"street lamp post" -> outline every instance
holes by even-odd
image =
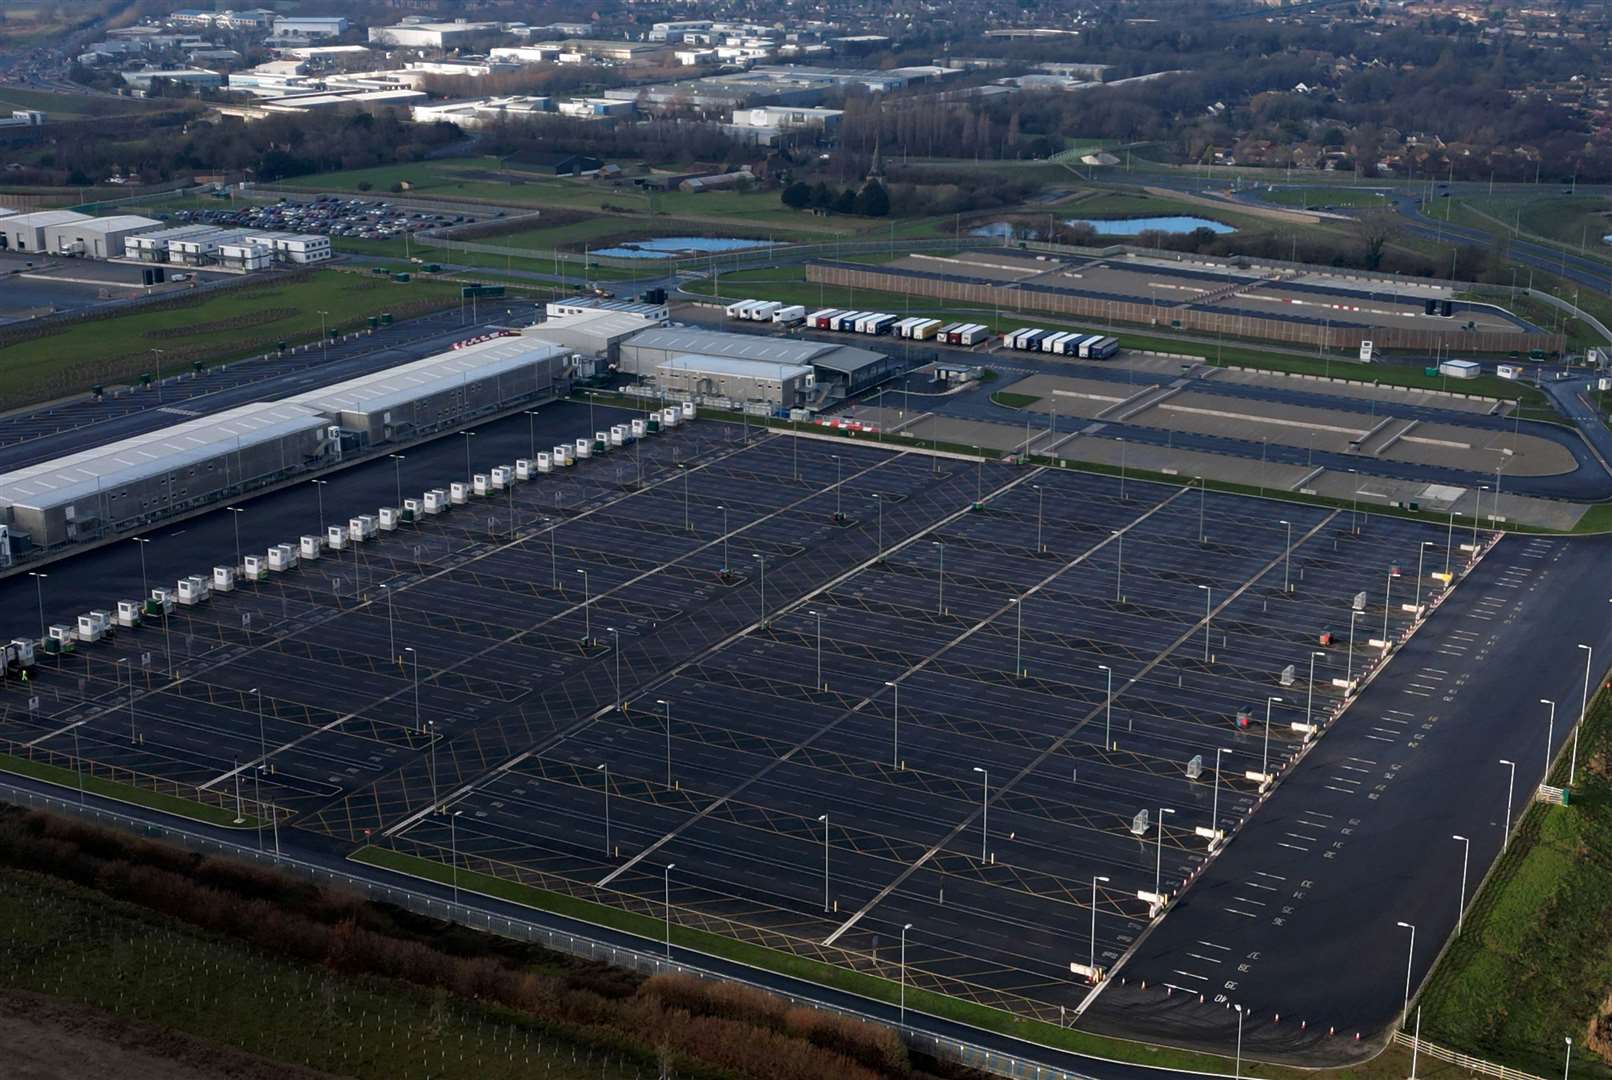
[[[246,511],[242,508],[227,506],[226,510],[232,513],[232,519],[234,530],[236,557],[234,565],[236,572],[240,572],[242,565],[242,551],[239,533],[239,515]]]
[[[829,816],[826,812],[817,819],[823,826],[823,884],[824,888],[823,909],[826,914],[830,911],[830,877],[829,854],[830,850],[829,829]]]
[[[876,507],[877,535],[877,556],[876,561],[880,563],[884,562],[884,552],[882,522],[882,509],[884,501],[879,493],[873,493],[870,497],[875,501]]]
[[[467,483],[471,482],[473,478],[473,467],[471,461],[471,440],[477,433],[473,431],[464,431],[460,432],[465,438],[466,465],[467,467]]]
[[[591,643],[591,607],[589,601],[589,585],[588,572],[583,568],[576,571],[582,578],[584,587],[583,609],[585,618],[585,632],[583,643],[585,647]]]
[[[405,459],[406,455],[396,453],[392,453],[387,456],[394,461],[394,465],[397,505],[401,509],[403,502],[401,483],[401,462]]]
[[[892,769],[899,769],[899,682],[888,681],[884,684],[893,689],[892,736]]]
[[[415,727],[416,733],[423,733],[423,728],[421,724],[419,690],[418,654],[413,647],[405,647],[404,652],[411,655],[411,664],[413,671],[413,676]]]
[[[319,535],[321,542],[325,540],[326,528],[323,501],[323,487],[327,485],[328,481],[316,479],[309,482],[315,486],[318,497]]]
[[[1159,816],[1157,824],[1155,896],[1161,898],[1157,901],[1162,909],[1163,904],[1162,895],[1162,844],[1164,832],[1164,818],[1166,814],[1172,815],[1176,812],[1172,809],[1160,806],[1159,811]]]
[[[1016,620],[1015,645],[1015,662],[1013,674],[1016,679],[1023,675],[1022,652],[1022,615],[1023,607],[1022,598],[1015,597],[1009,599],[1009,603],[1015,608]]]
[[[1111,715],[1113,696],[1112,688],[1113,672],[1109,665],[1098,665],[1098,669],[1106,673],[1107,685],[1105,700],[1105,733],[1104,750],[1108,751],[1113,745],[1111,733]]]
[[[1209,660],[1210,640],[1210,629],[1212,602],[1212,587],[1206,584],[1199,584],[1197,587],[1205,592],[1205,619],[1203,660],[1207,664]]]
[[[671,936],[669,886],[670,873],[675,867],[675,863],[666,865],[664,872],[665,947],[667,959],[671,957]]]
[[[1238,1004],[1234,1006],[1237,1016],[1237,1030],[1234,1080],[1240,1080],[1241,1076],[1240,1068],[1241,1058],[1241,1049],[1244,1013],[1242,1005]]]
[[[40,638],[42,645],[48,638],[46,627],[42,595],[42,580],[49,575],[42,572],[35,572],[29,571],[28,575],[36,579],[36,593],[38,600],[38,606],[40,625]]]
[[[458,873],[456,839],[456,820],[464,811],[456,809],[450,817],[450,854],[452,873],[453,902],[457,905],[459,900]]]
[[[1569,1074],[1573,1041],[1571,1037],[1564,1037],[1566,1048],[1564,1062],[1563,1080],[1568,1080]]]
[[[1391,587],[1395,568],[1391,565],[1386,573],[1384,616],[1383,620],[1382,639],[1385,643],[1389,640],[1389,615],[1391,607]]]
[[[759,574],[758,579],[759,587],[760,619],[761,627],[766,628],[768,624],[765,590],[765,573],[766,561],[763,553],[753,553],[753,558],[757,560],[759,565]]]
[[[907,923],[900,930],[900,957],[899,968],[900,1002],[899,1009],[900,1023],[904,1026],[905,1018],[905,945],[907,933],[913,929],[913,924]]]
[[[1218,802],[1221,783],[1221,755],[1236,752],[1223,748],[1216,748],[1215,771],[1212,810],[1211,832],[1218,832]]]
[[[1425,564],[1425,550],[1431,546],[1436,546],[1435,542],[1429,541],[1424,541],[1419,545],[1417,583],[1415,598],[1415,617],[1420,619],[1421,607],[1421,599],[1423,588],[1423,576]]]
[[[1313,699],[1315,680],[1315,660],[1324,654],[1318,651],[1310,651],[1310,667],[1307,693],[1306,714],[1306,725],[1313,724]]]
[[[623,697],[620,666],[621,658],[621,652],[619,630],[613,627],[607,627],[607,632],[612,635],[615,667],[616,710],[620,713],[623,709]]]
[[[1502,824],[1503,835],[1502,844],[1502,852],[1506,851],[1509,841],[1509,828],[1512,814],[1515,780],[1515,763],[1507,759],[1499,759],[1499,763],[1508,767],[1510,771],[1509,776],[1506,816]]]
[[[1269,776],[1268,759],[1268,753],[1273,704],[1282,702],[1283,698],[1276,696],[1267,696],[1267,712],[1263,742],[1262,761],[1262,775]]]
[[[937,548],[939,555],[939,567],[937,573],[937,591],[938,595],[937,612],[941,616],[945,615],[944,594],[944,556],[945,544],[941,541],[930,542]]]
[[[524,414],[528,416],[529,422],[529,457],[535,459],[536,455],[535,446],[535,418],[538,413],[534,410],[524,410]]]
[[[722,513],[722,550],[721,573],[724,578],[728,577],[730,573],[728,542],[728,513],[724,503],[717,508]]]
[[[1097,886],[1099,882],[1107,883],[1111,880],[1108,876],[1096,875],[1092,879],[1091,922],[1088,965],[1089,976],[1094,982],[1096,977],[1095,958],[1096,932],[1097,897]]]
[[[987,862],[988,848],[988,826],[989,784],[988,771],[984,767],[974,766],[973,771],[982,775],[983,786],[982,793],[982,846],[981,863]]]
[[[1452,834],[1452,839],[1462,842],[1464,846],[1461,883],[1459,898],[1457,934],[1461,933],[1464,921],[1465,898],[1468,878],[1468,869],[1470,850],[1470,841],[1468,837],[1458,834]]]
[[[1278,523],[1286,527],[1286,544],[1284,552],[1284,595],[1291,592],[1290,566],[1292,549],[1292,525],[1290,521],[1284,519]]]
[[[1043,527],[1044,491],[1041,485],[1031,485],[1037,494],[1037,516],[1036,549],[1038,554],[1045,552],[1045,546],[1043,540]]]
[[[824,689],[822,670],[822,612],[811,610],[807,613],[815,618],[816,624],[816,689],[820,691]]]
[[[671,731],[671,703],[665,699],[657,699],[656,704],[663,706],[664,714],[665,756],[666,772],[666,787],[670,789],[673,785],[672,776]]]
[[[1348,650],[1348,656],[1346,664],[1346,674],[1344,691],[1347,696],[1349,692],[1349,686],[1352,682],[1352,659],[1356,622],[1361,613],[1356,611],[1351,611]]]
[[[1544,769],[1541,779],[1541,785],[1549,782],[1549,767],[1551,761],[1554,737],[1554,719],[1556,704],[1554,700],[1541,698],[1539,702],[1548,706],[1549,712]]]
[[[611,857],[612,848],[611,839],[610,799],[611,788],[607,763],[602,763],[596,767],[596,771],[602,774],[603,781],[605,850],[607,859]]]
[[[1581,706],[1581,715],[1579,724],[1575,728],[1570,763],[1569,788],[1574,784],[1576,777],[1576,760],[1578,745],[1579,733],[1587,721],[1587,700],[1593,654],[1593,649],[1590,645],[1581,643],[1576,647],[1585,651],[1585,668]]]
[[[1404,1004],[1399,1022],[1402,1027],[1408,1015],[1408,1007],[1410,994],[1416,932],[1416,925],[1403,921],[1397,921],[1397,927],[1409,929],[1410,933],[1407,957],[1407,968],[1405,982]]]
[[[1123,557],[1123,546],[1124,532],[1116,529],[1113,534],[1116,539],[1117,547],[1116,579],[1115,588],[1115,605],[1122,603]]]

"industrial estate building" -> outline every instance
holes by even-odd
[[[144,526],[224,497],[267,485],[294,474],[322,466],[339,455],[339,444],[330,438],[329,420],[312,409],[290,403],[254,403],[40,464],[0,476],[0,511],[14,542],[25,537],[32,546],[48,548]]]
[[[878,352],[832,343],[669,326],[640,333],[620,344],[618,366],[623,373],[640,376],[664,396],[701,400],[718,398],[778,408],[819,407],[837,397],[863,389],[901,371],[901,362]],[[805,376],[793,371],[805,368]]]
[[[468,420],[551,400],[569,392],[569,351],[547,342],[509,335],[275,402],[253,403],[37,465],[0,475],[0,521],[16,551],[91,541],[137,528],[339,462],[344,455],[449,429]]]

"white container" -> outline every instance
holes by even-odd
[[[502,491],[510,487],[514,481],[514,470],[509,466],[498,466],[493,469],[489,475],[489,480],[494,491]]]
[[[422,511],[428,515],[437,515],[442,513],[447,506],[447,495],[442,489],[434,489],[424,493],[422,499]]]
[[[422,500],[410,498],[404,500],[400,517],[400,521],[417,522],[423,511]]]
[[[173,592],[165,588],[160,587],[151,589],[149,601],[164,616],[172,613],[175,602]]]
[[[448,491],[448,501],[450,505],[464,505],[469,499],[469,485],[463,482],[452,482]]]
[[[212,586],[215,592],[225,593],[233,591],[236,586],[237,569],[233,567],[218,566],[213,569]]]
[[[387,532],[395,531],[398,527],[400,520],[400,513],[396,508],[384,507],[378,509],[377,520],[378,529]]]
[[[77,616],[77,636],[79,640],[91,643],[98,641],[104,638],[109,628],[99,616],[103,613],[93,612]]]
[[[648,432],[646,419],[640,418],[633,418],[630,423],[631,436],[635,440],[645,438]]]
[[[300,537],[299,546],[301,559],[307,561],[317,561],[322,553],[322,545],[319,537],[308,535]]]
[[[296,568],[299,563],[298,549],[290,544],[282,543],[268,549],[267,554],[269,571],[274,572],[283,572]]]
[[[332,525],[327,527],[326,544],[332,551],[342,551],[348,546],[349,538],[348,528],[340,525]]]
[[[784,306],[772,313],[771,320],[774,324],[780,324],[793,326],[804,322],[807,312],[803,305]]]
[[[116,622],[121,627],[131,628],[139,626],[142,622],[141,605],[136,601],[123,600],[117,602]]]
[[[578,459],[591,457],[592,448],[592,444],[591,440],[584,438],[578,438],[575,443],[575,455]]]
[[[193,575],[177,581],[177,599],[180,604],[186,606],[193,606],[207,601],[210,597],[212,592],[210,583],[202,577]]]
[[[664,427],[673,428],[680,426],[683,419],[681,410],[675,407],[669,407],[662,411],[662,420]]]
[[[554,451],[556,464],[562,467],[569,467],[574,465],[575,457],[572,446],[567,445],[556,446]]]
[[[474,474],[472,478],[472,489],[474,494],[479,497],[485,497],[490,493],[491,489],[490,481],[487,474]]]
[[[365,542],[374,538],[377,530],[375,516],[366,514],[351,518],[348,525],[349,538],[358,542]]]
[[[255,555],[246,555],[243,560],[243,576],[249,581],[259,581],[269,576],[266,557]]]
[[[35,643],[30,639],[13,639],[10,645],[12,657],[20,668],[28,668],[33,666],[35,662]]]
[[[514,473],[516,481],[526,481],[531,479],[535,471],[534,463],[528,459],[517,459],[514,468]]]
[[[76,630],[71,626],[63,624],[53,624],[48,631],[48,639],[56,641],[65,645],[76,640]]]
[[[537,473],[542,474],[548,474],[552,472],[553,468],[553,455],[549,452],[537,452],[535,466]]]
[[[613,425],[609,432],[609,440],[612,446],[619,447],[625,445],[627,438],[627,433],[628,429],[626,425]]]
[[[695,419],[697,414],[694,402],[690,401],[681,402],[681,409],[683,420],[690,420]]]

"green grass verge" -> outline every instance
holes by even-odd
[[[1263,192],[1259,195],[1260,201],[1274,205],[1300,209],[1323,209],[1328,207],[1347,208],[1365,208],[1384,207],[1390,204],[1385,192],[1369,189],[1338,188],[1332,187],[1304,187],[1300,188],[1287,188]]]
[[[242,825],[236,826],[233,811],[87,775],[83,776],[83,789],[86,793],[218,826],[253,829],[258,826],[258,818],[247,816]],[[79,790],[80,778],[76,770],[34,761],[8,754],[0,754],[0,770],[70,789],[75,793]]]
[[[1225,1072],[1231,1062],[1218,1056],[1126,1041],[1017,1018],[1010,1014],[908,986],[906,997],[908,1008],[1050,1047],[1163,1068]],[[670,936],[676,946],[892,1004],[901,992],[896,982],[712,934],[673,925]],[[660,920],[532,887],[483,873],[461,870],[456,878],[460,889],[629,933],[653,942],[665,940],[665,923]],[[445,884],[453,880],[452,868],[439,862],[372,846],[363,848],[351,856],[355,861]],[[1244,1063],[1246,1075],[1265,1077],[1298,1077],[1298,1070]]]
[[[156,370],[157,356],[150,350],[163,349],[161,363],[166,376],[190,369],[192,362],[212,363],[271,350],[278,341],[293,343],[318,339],[322,324],[329,329],[348,330],[364,325],[368,316],[411,309],[414,313],[458,304],[459,285],[420,279],[404,285],[368,275],[321,269],[302,281],[266,281],[157,308],[61,324],[40,335],[0,347],[0,400],[18,400],[45,387],[59,394]]]
[[[1531,805],[1493,874],[1469,907],[1463,930],[1433,972],[1420,999],[1425,1035],[1446,1045],[1542,1076],[1560,1075],[1565,1037],[1576,1043],[1571,1075],[1582,1080],[1607,1080],[1612,1068],[1584,1046],[1586,1032],[1612,992],[1612,772],[1608,768],[1612,745],[1612,695],[1603,693],[1595,700],[1586,729],[1581,732],[1577,780],[1570,807]],[[1567,762],[1559,760],[1551,781],[1566,782]]]
[[[1024,409],[1041,400],[1039,396],[1029,395],[1007,391],[995,391],[990,396],[990,400],[997,405],[1013,409]]]

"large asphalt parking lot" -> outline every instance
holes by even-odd
[[[42,668],[32,685],[5,690],[0,733],[19,750],[73,754],[184,784],[271,803],[309,833],[349,847],[370,839],[658,916],[668,885],[674,921],[893,977],[902,926],[915,984],[1055,1020],[1088,992],[1070,963],[1115,967],[1150,925],[1148,893],[1176,894],[1206,866],[1207,831],[1238,829],[1257,803],[1257,772],[1286,770],[1303,744],[1295,723],[1327,724],[1341,702],[1335,681],[1363,675],[1377,651],[1367,639],[1402,634],[1412,616],[1401,605],[1444,588],[1431,574],[1464,561],[1459,535],[1413,523],[1375,519],[1359,532],[1350,513],[1051,470],[934,459],[875,446],[694,424],[225,595]],[[483,427],[470,446],[476,469],[588,426],[579,408],[545,410],[541,440],[525,416]],[[248,550],[314,530],[307,488],[247,504]],[[404,495],[463,476],[465,440],[452,436],[412,452]],[[232,560],[228,515],[215,515],[181,546],[197,571]],[[387,462],[375,462],[355,495],[329,492],[331,521],[386,501]],[[73,559],[51,568],[50,596],[82,595]],[[19,593],[8,607],[26,630],[32,597]],[[115,577],[95,577],[96,589],[125,588],[128,553]],[[1351,608],[1366,593],[1351,643]]]

